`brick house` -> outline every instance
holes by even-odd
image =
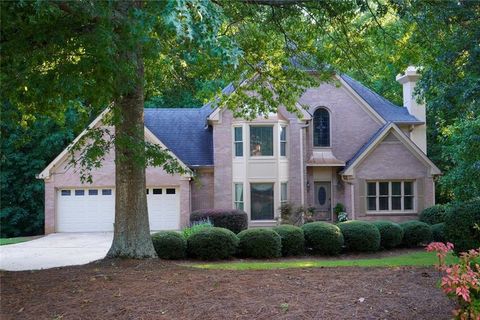
[[[283,107],[267,118],[260,117],[252,121],[234,118],[230,110],[219,108],[214,109],[208,104],[200,108],[172,108],[145,109],[145,136],[147,140],[165,147],[190,171],[186,175],[171,175],[158,168],[147,168],[147,197],[151,230],[179,229],[188,224],[189,214],[192,210],[208,208],[239,208],[247,211],[250,226],[272,226],[276,224],[281,204],[287,202],[314,208],[318,219],[334,222],[333,207],[338,203],[344,204],[350,219],[367,220],[384,219],[399,221],[415,218],[422,209],[435,203],[435,177],[441,172],[426,156],[426,124],[425,107],[413,98],[413,90],[419,77],[415,68],[410,67],[396,79],[403,85],[404,107],[397,106],[346,75],[336,75],[334,81],[306,90],[298,101],[299,114],[288,113]],[[115,169],[113,152],[106,155],[103,167],[92,172],[93,184],[81,184],[79,173],[69,166],[69,154],[67,148],[37,176],[45,181],[45,232],[81,232],[113,230],[115,199]],[[102,126],[103,112],[90,126]],[[225,94],[234,89],[230,86],[224,89]]]

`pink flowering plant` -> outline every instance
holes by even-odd
[[[469,319],[480,320],[480,267],[479,263],[480,257],[480,249],[474,249],[461,253],[459,263],[450,266],[445,263],[446,257],[453,249],[453,244],[449,243],[433,242],[428,245],[426,250],[430,252],[436,252],[439,262],[437,268],[444,274],[440,282],[440,286],[444,292],[458,303],[458,307],[454,312],[456,319]]]

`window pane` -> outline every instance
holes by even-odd
[[[96,189],[90,189],[89,191],[88,189],[88,194],[91,195],[98,195],[98,190]]]
[[[389,194],[388,189],[388,187],[389,183],[387,182],[380,182],[379,185],[379,194],[382,195],[387,195]]]
[[[176,192],[177,191],[173,188],[167,188],[166,190],[166,194],[175,194]]]
[[[239,141],[243,141],[242,127],[235,127],[234,132],[235,141],[237,142]]]
[[[259,184],[251,184],[251,220],[273,220],[274,216],[274,200],[273,183],[263,183]]]
[[[240,157],[244,156],[243,155],[243,142],[236,142],[235,145],[235,156]]]
[[[284,127],[282,126],[280,130],[280,140],[282,141],[286,141],[286,127]]]
[[[147,187],[146,192],[147,196],[149,193],[149,189]]]
[[[153,194],[162,194],[162,189],[154,188],[152,191]]]
[[[314,112],[313,130],[314,146],[325,147],[330,147],[330,124],[329,113],[326,109],[320,108]]]
[[[281,142],[280,149],[280,155],[282,156],[286,156],[286,142]]]
[[[404,210],[413,210],[413,196],[405,196],[404,199]]]
[[[112,190],[110,189],[103,189],[102,191],[102,195],[112,195]]]
[[[413,195],[413,183],[411,182],[404,182],[404,195]]]
[[[367,185],[368,193],[367,193],[369,196],[376,195],[376,183],[374,182],[369,182]]]
[[[75,190],[75,196],[84,196],[85,192],[85,190]]]
[[[61,190],[61,195],[64,196],[70,196],[71,194],[71,190]]]
[[[368,210],[372,210],[375,211],[376,209],[376,197],[368,197],[367,200],[367,206]]]
[[[236,202],[235,204],[235,208],[238,210],[244,210],[244,203],[242,202]]]
[[[250,126],[250,142],[251,156],[273,156],[273,127],[269,126],[268,127]]]
[[[236,183],[235,186],[235,201],[243,202],[243,184],[239,183]]]
[[[379,210],[389,210],[389,207],[388,202],[389,198],[387,197],[380,197],[379,200]]]
[[[281,202],[287,201],[287,194],[288,190],[287,187],[287,183],[282,183],[281,186]]]
[[[401,210],[401,197],[392,197],[392,210]]]
[[[392,195],[401,195],[401,182],[392,182]]]

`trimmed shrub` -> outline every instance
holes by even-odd
[[[408,221],[400,224],[404,232],[404,235],[402,243],[405,246],[409,247],[413,247],[431,242],[432,238],[432,233],[430,225],[420,221],[412,220],[413,221]]]
[[[305,240],[305,244],[306,248],[308,248],[314,253],[318,254],[335,255],[339,254],[341,250],[344,243],[344,238],[338,226],[329,223],[323,222],[312,222],[303,225],[302,228],[304,232]]]
[[[372,224],[376,226],[380,233],[381,238],[380,243],[381,248],[389,249],[394,248],[398,246],[402,243],[404,232],[402,228],[399,224],[390,221],[382,220],[372,221]]]
[[[191,235],[187,240],[187,252],[190,257],[206,260],[213,260],[226,259],[232,257],[236,252],[238,244],[238,237],[231,231],[224,228],[213,227],[200,230]]]
[[[433,241],[438,242],[446,242],[445,231],[445,223],[438,223],[431,226]]]
[[[219,227],[228,229],[235,233],[238,233],[248,228],[248,217],[246,213],[242,210],[230,209],[205,209],[192,212],[190,216],[190,221],[193,222],[208,219],[215,227]]]
[[[369,222],[356,220],[339,223],[338,226],[343,234],[345,245],[347,250],[351,251],[366,252],[371,252],[378,251],[380,247],[381,236],[379,230],[376,226]]]
[[[187,239],[193,234],[203,229],[213,227],[213,224],[209,221],[211,220],[205,219],[207,220],[202,220],[191,222],[189,227],[185,227],[182,231],[182,233],[185,239]]]
[[[299,227],[294,226],[290,225],[281,225],[272,229],[279,234],[281,238],[282,252],[282,256],[287,256],[300,255],[304,253],[304,249],[305,241],[304,234],[303,230]]]
[[[447,208],[445,205],[435,205],[425,209],[421,212],[419,216],[419,220],[428,224],[432,225],[444,222],[445,220],[445,215]]]
[[[244,257],[259,258],[276,258],[281,256],[281,252],[282,244],[280,235],[271,229],[263,228],[258,228],[254,229],[250,229],[242,231],[238,234],[239,242],[238,251],[240,256]]]
[[[453,205],[449,207],[445,216],[445,234],[446,240],[454,244],[454,250],[456,253],[463,252],[480,247],[480,199],[470,201]]]
[[[185,258],[186,253],[187,243],[184,237],[179,233],[175,231],[160,231],[152,235],[152,241],[156,252],[159,258],[164,259],[181,259]]]

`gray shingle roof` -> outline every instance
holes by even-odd
[[[198,166],[213,165],[213,143],[212,128],[207,126],[207,118],[212,110],[209,104],[201,108],[145,108],[145,126],[158,138],[177,156],[188,166]]]
[[[399,123],[423,123],[415,117],[409,114],[407,109],[396,105],[386,99],[357,81],[344,74],[340,74],[340,77],[359,95],[381,116],[384,120]]]

